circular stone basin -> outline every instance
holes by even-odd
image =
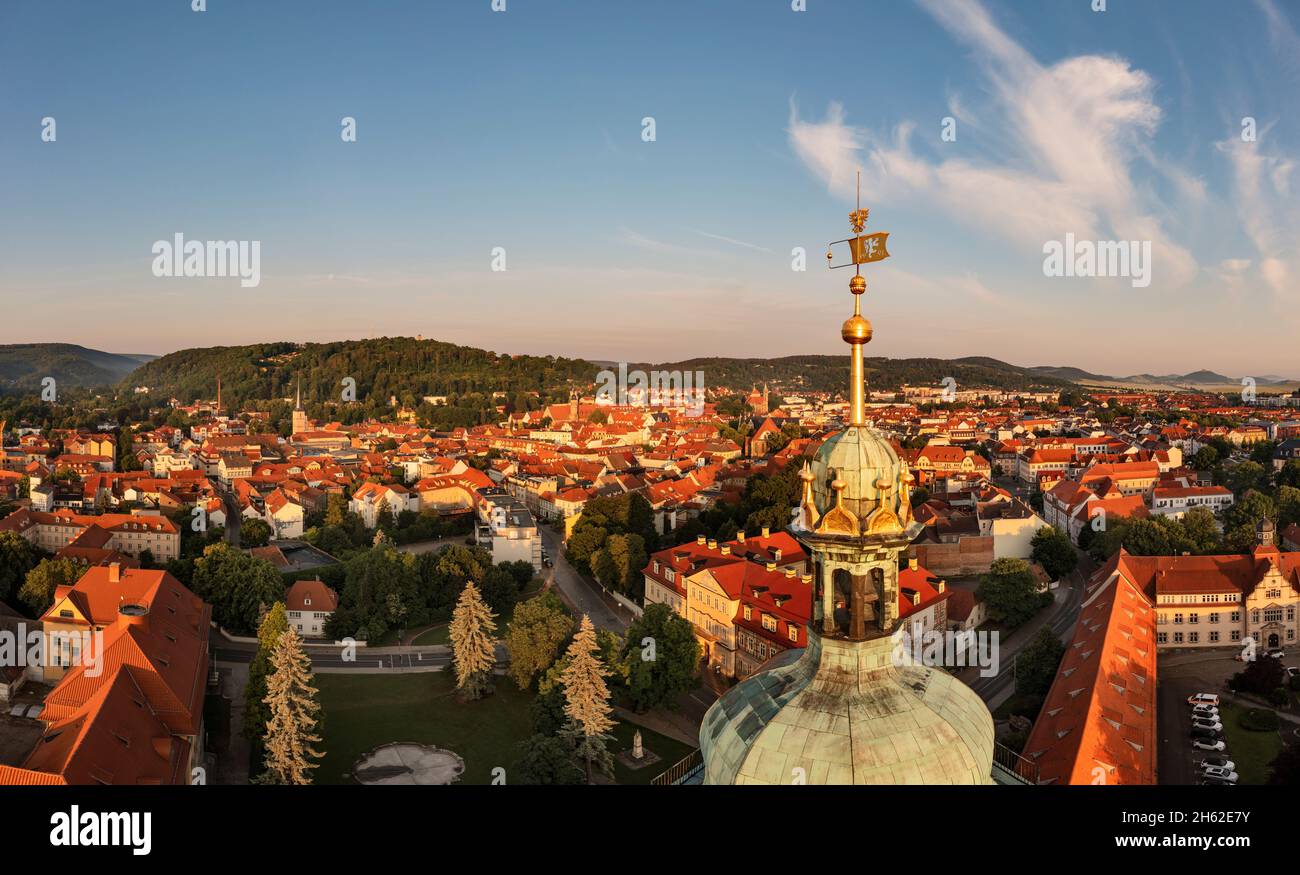
[[[456,753],[436,747],[410,743],[392,743],[377,748],[363,756],[354,766],[353,775],[359,783],[370,785],[446,785],[458,780],[464,769],[464,760]]]

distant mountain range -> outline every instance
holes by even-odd
[[[634,364],[629,368],[702,371],[706,387],[725,387],[735,390],[778,384],[788,393],[796,391],[833,392],[845,388],[849,362],[848,356],[813,355],[773,358],[699,358],[660,364]],[[1073,387],[1072,381],[1050,374],[1036,374],[1030,370],[988,357],[971,357],[949,360],[933,358],[895,359],[870,357],[865,360],[868,389],[878,391],[896,390],[904,385],[940,387],[948,376],[956,381],[957,388],[978,386],[1012,390],[1046,389],[1057,390]]]
[[[93,387],[113,385],[140,366],[157,357],[152,355],[109,353],[72,344],[52,343],[0,345],[0,389],[18,390],[39,389],[44,377],[53,377],[64,387]]]
[[[546,356],[513,356],[422,338],[377,338],[317,344],[276,343],[178,350],[165,356],[110,353],[71,344],[49,343],[0,345],[0,390],[39,389],[42,378],[50,375],[67,387],[150,387],[155,397],[178,397],[185,401],[214,397],[217,378],[222,378],[224,395],[234,403],[255,398],[286,397],[301,378],[305,399],[333,397],[342,378],[354,377],[362,393],[415,396],[502,391],[512,393],[554,388],[568,382],[585,387],[596,381],[600,369],[617,369],[617,363]],[[991,357],[886,359],[866,359],[868,386],[874,390],[891,390],[906,385],[940,385],[951,376],[959,386],[985,386],[1013,390],[1069,388],[1073,386],[1161,390],[1239,391],[1242,380],[1206,369],[1184,374],[1108,376],[1069,366],[1020,367]],[[672,363],[629,363],[629,369],[703,371],[705,387],[741,390],[766,384],[792,391],[836,391],[844,386],[848,356],[812,355],[765,358],[702,357]],[[1257,389],[1278,391],[1295,390],[1300,382],[1269,373],[1255,377]]]
[[[1209,370],[1200,370],[1184,374],[1168,374],[1164,375],[1142,374],[1119,377],[1091,373],[1078,368],[1065,366],[1039,366],[1025,369],[1031,373],[1067,380],[1078,385],[1094,387],[1098,386],[1143,389],[1224,391],[1239,389],[1243,386],[1242,378],[1228,376]],[[1257,388],[1291,391],[1300,386],[1300,381],[1270,374],[1254,376]]]

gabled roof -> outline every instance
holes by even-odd
[[[1141,588],[1118,571],[1119,555],[1093,577],[1094,584],[1081,609],[1073,635],[1042,708],[1024,748],[1024,755],[1038,764],[1040,783],[1071,784],[1155,784],[1156,778],[1156,658],[1154,605]]]

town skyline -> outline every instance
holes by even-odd
[[[425,313],[426,334],[469,345],[608,360],[671,361],[698,356],[801,355],[834,348],[823,326],[843,310],[841,281],[820,266],[827,242],[845,237],[858,169],[872,230],[890,231],[893,259],[868,271],[878,354],[895,358],[984,356],[1115,374],[1213,371],[1294,375],[1297,212],[1294,198],[1297,17],[1293,6],[1254,0],[1225,22],[1215,3],[1112,5],[921,1],[870,6],[870,38],[842,23],[855,7],[827,0],[798,15],[785,4],[718,3],[689,10],[690,30],[727,37],[682,36],[675,17],[576,2],[562,12],[515,7],[499,15],[471,4],[398,8],[377,18],[358,7],[314,17],[292,3],[231,14],[86,6],[71,37],[49,44],[15,37],[68,24],[50,4],[19,5],[0,41],[0,69],[16,86],[0,97],[5,116],[32,121],[0,132],[8,157],[0,182],[14,208],[0,219],[1,296],[39,301],[39,318],[0,325],[0,343],[45,340],[161,353],[159,327],[134,315],[150,307],[168,312],[167,346],[178,349],[286,339],[311,342],[402,334]],[[151,245],[174,236],[261,242],[260,282],[153,275]],[[1150,243],[1149,280],[1044,276],[1044,246],[1070,237]],[[189,83],[160,120],[148,99],[161,80]],[[269,59],[237,37],[248,25],[281,50]],[[1207,55],[1242,59],[1228,71],[1192,61]],[[573,314],[599,314],[598,330],[573,331]],[[105,51],[121,62],[106,71],[88,66]],[[494,50],[511,53],[508,68],[482,62]],[[84,42],[102,31],[116,34],[107,48]],[[761,68],[747,62],[752,45],[766,46]],[[42,140],[43,119],[57,122],[57,139]],[[618,64],[625,51],[644,52],[644,63]],[[339,137],[345,119],[355,122],[355,141]],[[211,318],[215,309],[259,318]],[[536,81],[513,70],[547,69]],[[790,269],[800,247],[807,270]],[[47,65],[61,75],[37,82]]]

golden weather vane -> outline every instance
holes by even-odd
[[[849,214],[850,223],[855,236],[847,239],[831,242],[831,247],[841,243],[848,243],[850,260],[841,264],[834,264],[834,250],[828,251],[827,257],[829,268],[836,269],[851,266],[856,266],[860,275],[860,265],[880,261],[890,256],[886,246],[889,232],[880,232],[869,234],[862,234],[869,217],[869,210],[861,208],[860,199],[860,170],[857,175],[858,185],[857,208]]]
[[[855,273],[849,284],[854,302],[854,314],[843,323],[841,337],[851,348],[850,425],[861,426],[865,424],[865,388],[864,345],[872,340],[873,330],[871,324],[861,313],[861,297],[866,291],[866,280],[861,274],[860,265],[880,261],[890,256],[886,246],[888,232],[863,234],[869,215],[869,210],[862,209],[860,201],[860,170],[858,175],[857,208],[848,215],[855,237],[831,243],[832,247],[838,243],[849,243],[851,261],[835,266],[833,249],[826,254],[830,268],[855,266]]]

